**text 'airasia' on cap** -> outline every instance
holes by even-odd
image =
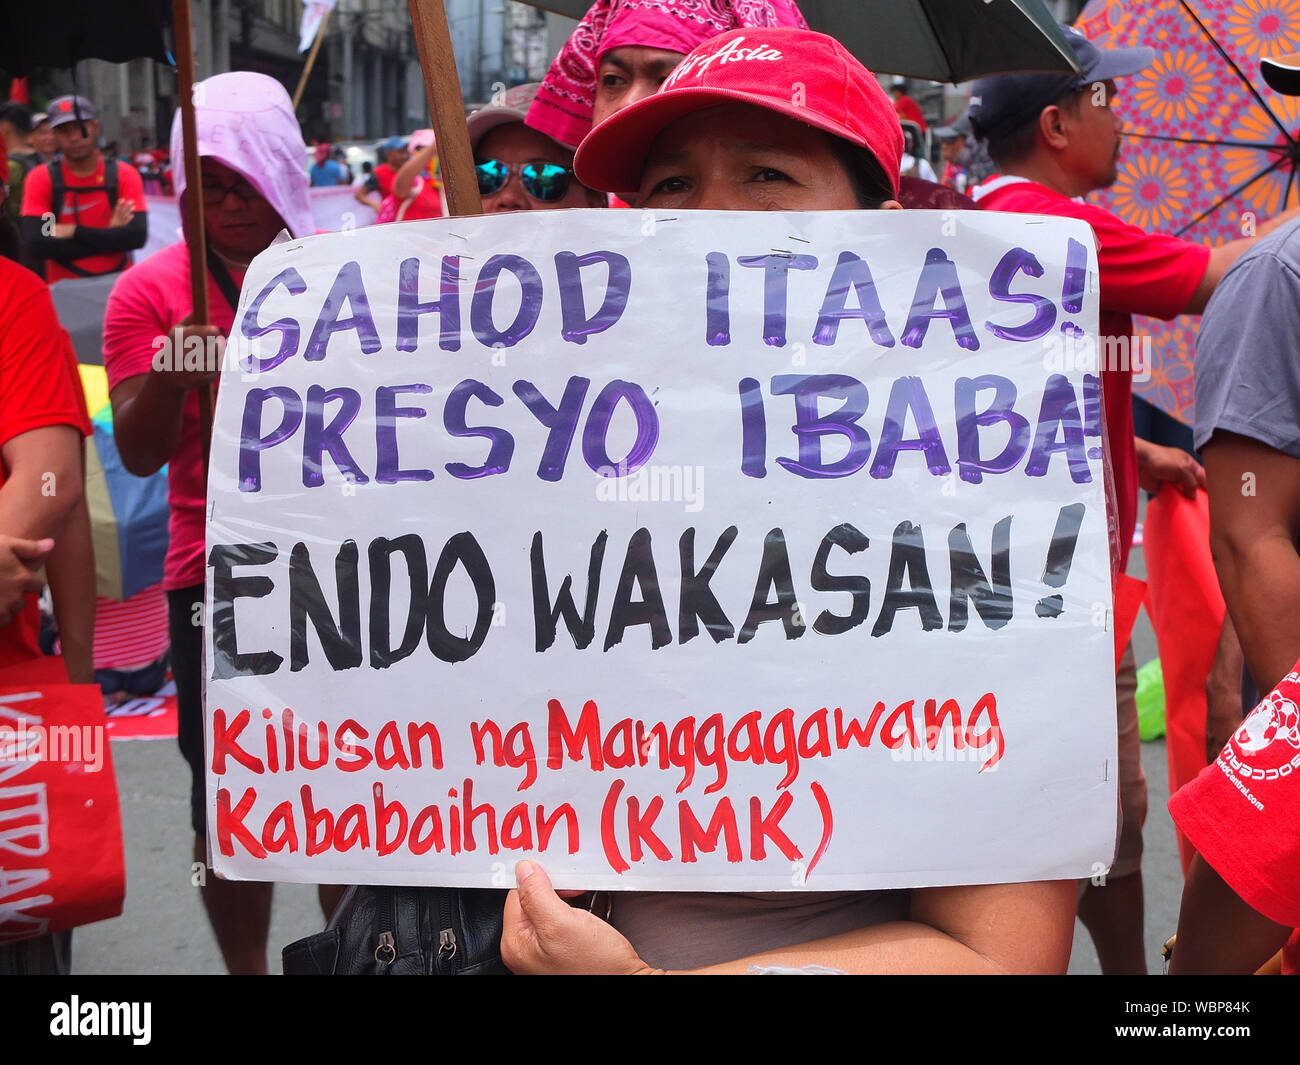
[[[869,151],[879,162],[897,195],[904,140],[897,112],[874,76],[833,37],[807,30],[786,28],[743,28],[714,37],[688,54],[654,95],[630,105],[593,129],[580,145],[574,161],[578,179],[593,189],[625,194],[637,190],[651,144],[666,127],[685,115],[730,102],[741,102],[800,121]]]

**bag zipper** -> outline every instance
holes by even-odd
[[[437,958],[442,961],[449,962],[455,957],[458,951],[458,945],[453,925],[453,921],[449,899],[450,891],[440,891],[439,908],[440,924],[443,926],[440,931],[437,952]]]
[[[392,964],[397,955],[394,935],[392,930],[395,926],[395,893],[390,889],[384,893],[387,901],[387,907],[380,907],[380,933],[378,943],[374,955],[376,962],[386,967]]]

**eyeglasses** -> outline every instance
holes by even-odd
[[[528,163],[521,166],[508,164],[492,159],[475,164],[480,195],[491,195],[501,191],[512,173],[518,173],[529,196],[542,202],[552,203],[561,200],[566,196],[573,173],[573,169],[550,163]]]
[[[228,195],[232,193],[242,202],[247,203],[260,197],[260,193],[246,180],[242,179],[231,185],[218,185],[207,180],[202,181],[202,199],[205,206],[218,206],[224,203]]]

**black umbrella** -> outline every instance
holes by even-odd
[[[83,59],[96,58],[118,63],[137,58],[151,58],[170,63],[167,47],[167,28],[172,22],[171,0],[57,0],[45,3],[29,0],[0,0],[0,68],[15,76],[25,76],[38,67],[70,68]]]
[[[1075,57],[1060,27],[1041,0],[796,0],[811,29],[834,36],[870,70],[941,82],[957,83],[992,74],[1016,71],[1045,71],[1079,73]],[[593,0],[523,0],[531,5],[575,18],[583,17]]]

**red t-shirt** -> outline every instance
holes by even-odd
[[[1033,182],[1023,181],[999,186],[981,197],[978,202],[984,210],[1073,217],[1091,224],[1098,248],[1100,291],[1099,334],[1103,337],[1132,336],[1132,314],[1169,319],[1183,314],[1208,265],[1209,247],[1165,235],[1149,233],[1129,224],[1102,208],[1072,199],[1052,189]],[[1126,567],[1136,523],[1138,476],[1132,409],[1132,372],[1102,367],[1102,388],[1107,432],[1117,501],[1121,573]]]
[[[59,324],[47,286],[29,270],[0,257],[0,447],[24,433],[49,426],[70,425],[89,435],[91,429],[73,347],[66,331]],[[42,656],[37,643],[41,619],[35,596],[30,596],[25,610],[10,624],[0,628],[0,669]],[[0,491],[7,472],[0,460]]]
[[[409,221],[443,217],[441,196],[439,190],[432,181],[425,177],[416,177],[413,189],[413,198],[409,198],[398,206],[398,221]]]
[[[376,180],[381,197],[386,198],[393,194],[393,187],[397,170],[386,163],[380,163],[374,167],[372,172]]]
[[[156,337],[165,336],[192,311],[187,244],[179,242],[162,249],[118,278],[106,306],[103,339],[104,361],[110,391],[129,378],[151,372]],[[204,512],[206,489],[201,456],[198,393],[194,390],[187,396],[178,448],[169,461],[170,540],[164,568],[163,588],[174,590],[204,583]],[[227,334],[233,324],[234,310],[228,306],[212,276],[208,278],[209,322]],[[233,274],[235,282],[242,285],[242,274]]]
[[[895,101],[895,108],[901,118],[914,122],[919,125],[921,132],[925,132],[928,127],[921,108],[914,99],[905,94]]]
[[[65,189],[60,213],[57,222],[103,228],[108,226],[113,210],[105,189],[105,162],[102,155],[97,168],[91,175],[80,176],[63,167]],[[52,184],[48,167],[40,166],[31,171],[24,182],[21,214],[25,216],[41,216],[49,212],[52,206]],[[129,200],[140,213],[147,210],[142,180],[137,170],[125,162],[113,160],[118,172],[118,201]],[[75,260],[80,268],[91,273],[108,273],[123,259],[121,252],[108,252]],[[77,276],[56,260],[50,259],[46,261],[46,276],[49,283]],[[78,188],[99,187],[95,192],[78,192]]]

